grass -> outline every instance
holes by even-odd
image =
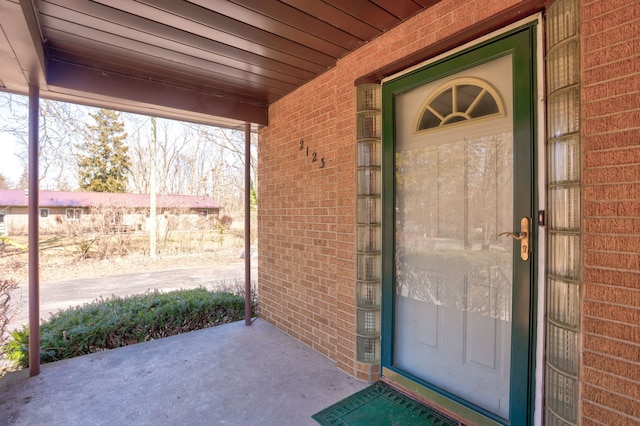
[[[149,235],[142,233],[136,233],[100,235],[89,234],[76,236],[70,235],[41,235],[39,239],[40,257],[40,282],[58,281],[62,279],[91,277],[95,270],[100,270],[102,263],[121,262],[131,267],[131,272],[137,272],[136,268],[140,266],[145,270],[153,269],[153,264],[161,264],[164,259],[204,256],[221,260],[238,259],[242,251],[244,242],[242,231],[234,228],[221,233],[215,230],[199,231],[174,231],[167,240],[158,241],[156,258],[149,257]],[[13,245],[5,244],[5,251],[0,250],[0,276],[17,281],[21,285],[26,285],[28,278],[28,252]],[[12,236],[11,240],[24,246],[28,241],[26,236]],[[99,276],[110,271],[98,272]],[[168,264],[160,269],[171,268]]]
[[[123,298],[113,297],[60,311],[40,326],[41,348],[41,362],[46,363],[160,338],[240,320],[244,318],[244,297],[224,292],[212,292],[202,288],[190,290],[182,290],[166,293],[154,292]],[[29,352],[28,347],[28,330],[26,327],[11,333],[12,338],[3,348],[6,357],[14,362],[19,369],[28,367]]]
[[[149,233],[139,232],[113,233],[109,234],[91,233],[60,235],[40,235],[39,241],[40,251],[61,257],[84,258],[102,258],[131,253],[143,253],[148,254],[149,246]],[[242,248],[244,240],[243,231],[235,229],[222,232],[215,230],[176,230],[169,233],[158,240],[158,250],[165,254],[213,252],[224,247]],[[28,238],[25,234],[8,237],[0,237],[5,240],[5,254],[21,254],[27,250]]]

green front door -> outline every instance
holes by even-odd
[[[383,85],[384,160],[383,169],[383,350],[382,357],[383,375],[414,384],[439,403],[474,420],[507,424],[527,424],[531,417],[534,328],[533,316],[535,247],[534,201],[534,51],[534,26],[528,26],[392,80]]]

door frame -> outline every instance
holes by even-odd
[[[536,401],[536,361],[540,352],[536,346],[542,341],[537,337],[538,303],[538,262],[543,261],[539,257],[538,235],[536,223],[541,182],[538,181],[538,136],[541,131],[538,118],[538,86],[541,72],[538,67],[539,18],[525,23],[520,23],[498,35],[491,36],[471,46],[443,55],[427,64],[406,71],[383,82],[382,109],[383,149],[382,162],[383,189],[382,194],[383,216],[382,220],[383,238],[382,269],[382,337],[381,358],[382,376],[425,398],[448,411],[479,424],[533,424]],[[526,291],[518,287],[514,289],[512,329],[510,420],[503,419],[433,386],[395,367],[393,361],[395,302],[394,278],[395,191],[395,154],[394,147],[395,123],[394,96],[409,89],[486,62],[509,53],[513,53],[514,94],[526,93],[526,100],[520,95],[514,103],[514,141],[528,140],[529,148],[526,152],[515,153],[514,165],[522,166],[514,169],[515,190],[518,191],[518,182],[529,181],[527,200],[514,206],[514,219],[524,216],[532,217],[532,259],[526,264],[514,268],[514,284],[524,279],[531,283]],[[519,259],[519,244],[514,244],[514,259]],[[527,395],[524,399],[513,395]]]

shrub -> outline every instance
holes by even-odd
[[[17,288],[17,283],[14,279],[0,278],[0,348],[5,343],[6,337],[7,326],[11,318],[13,311],[10,303],[11,301],[11,292]]]
[[[15,330],[10,333],[11,339],[2,347],[3,351],[3,356],[8,360],[13,362],[16,367],[23,368],[28,367],[28,358],[29,335],[27,327],[23,327],[23,330]]]
[[[7,341],[11,342],[7,337],[7,327],[15,310],[11,305],[11,292],[18,287],[16,280],[0,277],[0,348],[3,348]],[[4,350],[0,352],[0,378],[5,374],[7,367],[7,363],[4,362],[5,355]]]
[[[155,292],[123,298],[115,296],[58,312],[40,326],[41,340],[41,362],[45,363],[128,345],[231,322],[244,318],[244,298],[228,293],[218,293],[210,292],[203,288],[189,290],[181,290],[168,293]],[[3,347],[7,353],[7,357],[23,368],[28,366],[28,331],[26,328],[12,333],[13,340]]]
[[[225,230],[231,229],[230,228],[233,222],[232,216],[224,215],[219,219],[219,223],[221,227]]]
[[[16,280],[0,277],[0,348],[2,348],[7,341],[7,327],[13,314],[13,309],[11,305],[11,292],[18,287]],[[4,356],[4,353],[0,354],[0,355]]]

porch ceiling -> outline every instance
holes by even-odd
[[[235,127],[246,121],[259,125],[267,125],[269,105],[335,65],[337,60],[411,16],[435,4],[438,0],[110,0],[0,0],[0,90],[27,95],[29,84],[40,86],[41,97],[230,127]]]

